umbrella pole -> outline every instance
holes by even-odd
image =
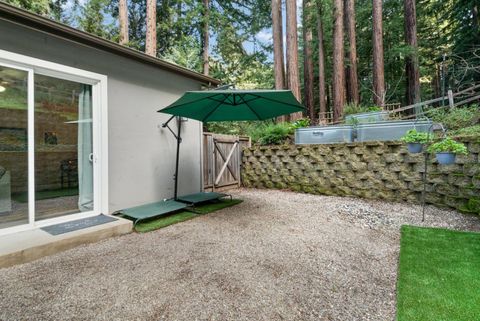
[[[177,126],[178,129],[176,138],[177,138],[176,162],[175,166],[174,185],[174,199],[176,202],[178,195],[178,183],[179,165],[179,161],[180,145],[182,140],[181,137],[181,124],[182,122],[181,117],[178,117]]]

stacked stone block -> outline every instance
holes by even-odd
[[[243,166],[242,173],[243,185],[247,187],[285,189],[301,192],[316,194],[358,197],[403,202],[420,203],[423,186],[422,177],[424,170],[424,154],[410,154],[402,142],[365,142],[363,143],[311,145],[254,146],[243,150]],[[455,165],[439,165],[432,154],[428,166],[426,202],[439,206],[454,208],[465,212],[480,213],[480,139],[467,139],[463,141],[468,146],[469,154],[465,156],[458,156]]]

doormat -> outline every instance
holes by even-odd
[[[101,215],[72,221],[53,225],[41,228],[44,231],[52,235],[58,235],[86,228],[98,225],[104,224],[118,220],[119,219],[115,218],[101,214]]]

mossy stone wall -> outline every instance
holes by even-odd
[[[422,177],[424,170],[424,154],[410,154],[402,142],[366,142],[362,143],[315,145],[254,146],[243,150],[242,184],[247,187],[285,189],[301,192],[316,194],[360,197],[401,202],[420,203],[423,188]],[[480,213],[480,139],[463,140],[470,153],[465,156],[458,156],[455,165],[438,165],[433,154],[428,165],[428,172],[426,202],[438,206],[454,208],[465,212]]]

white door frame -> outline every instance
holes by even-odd
[[[29,223],[21,225],[0,229],[0,235],[8,234],[73,220],[96,215],[103,213],[108,213],[108,117],[107,76],[35,58],[6,51],[0,49],[0,64],[7,67],[28,71],[28,169],[29,173],[28,184]],[[92,86],[93,131],[94,177],[94,207],[93,211],[67,215],[35,222],[35,186],[34,181],[35,175],[34,156],[34,74],[39,74],[70,81],[78,82]]]

